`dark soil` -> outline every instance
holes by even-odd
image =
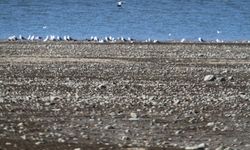
[[[157,44],[103,44],[72,42],[54,42],[50,43],[34,42],[0,42],[0,149],[23,149],[28,150],[53,149],[67,149],[78,150],[93,149],[156,150],[165,149],[169,150],[192,149],[234,149],[249,150],[250,148],[250,45],[244,44],[173,43]],[[216,78],[211,81],[204,81],[205,75],[212,75]]]

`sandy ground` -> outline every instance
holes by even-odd
[[[0,150],[15,149],[54,149],[67,149],[78,150],[93,149],[156,150],[165,149],[170,150],[193,149],[229,150],[233,149],[250,150],[250,44],[219,44],[197,43],[133,44],[99,44],[75,42],[54,42],[50,43],[30,42],[0,42]]]

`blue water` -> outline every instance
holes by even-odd
[[[180,39],[184,38],[193,40],[199,37],[209,40],[221,39],[226,40],[246,40],[250,39],[250,0],[126,0],[124,5],[120,8],[116,6],[116,0],[0,0],[0,39],[5,39],[10,36],[20,34],[24,36],[33,35],[37,35],[45,37],[47,35],[60,35],[58,36],[69,35],[78,39],[84,39],[92,36],[105,37],[103,36],[124,37],[129,37],[142,40],[148,38],[161,40]]]

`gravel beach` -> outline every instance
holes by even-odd
[[[105,43],[101,44],[81,42],[0,42],[0,150],[25,150],[58,149],[81,150],[100,149],[143,150],[180,150],[184,149],[195,150],[250,150],[250,44],[238,43],[138,43],[131,44],[125,43]]]

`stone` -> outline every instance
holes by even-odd
[[[214,122],[210,122],[209,123],[208,122],[206,126],[208,127],[211,127],[215,125],[215,123]]]
[[[217,77],[217,81],[222,82],[226,81],[227,80],[223,77],[219,77],[218,79]]]
[[[233,76],[229,76],[228,79],[229,81],[233,81],[234,80]]]
[[[21,136],[22,139],[25,140],[27,139],[26,135]]]
[[[124,141],[130,140],[131,139],[127,136],[122,136],[121,140],[122,139]]]
[[[133,113],[130,113],[131,118],[138,118],[138,115],[136,113],[132,112]]]
[[[213,81],[217,78],[213,75],[207,75],[204,77],[204,81]]]
[[[102,84],[98,86],[98,88],[103,90],[107,89],[107,86],[104,84]]]
[[[110,125],[108,125],[103,128],[107,130],[110,129],[114,129],[114,127]]]
[[[225,148],[225,146],[221,145],[214,150],[224,150]]]
[[[64,143],[66,141],[62,138],[58,138],[60,139],[56,140],[60,143]]]
[[[205,143],[201,143],[201,144],[193,146],[189,146],[185,147],[185,150],[205,150],[206,144]]]
[[[4,103],[4,99],[0,97],[0,103]]]

